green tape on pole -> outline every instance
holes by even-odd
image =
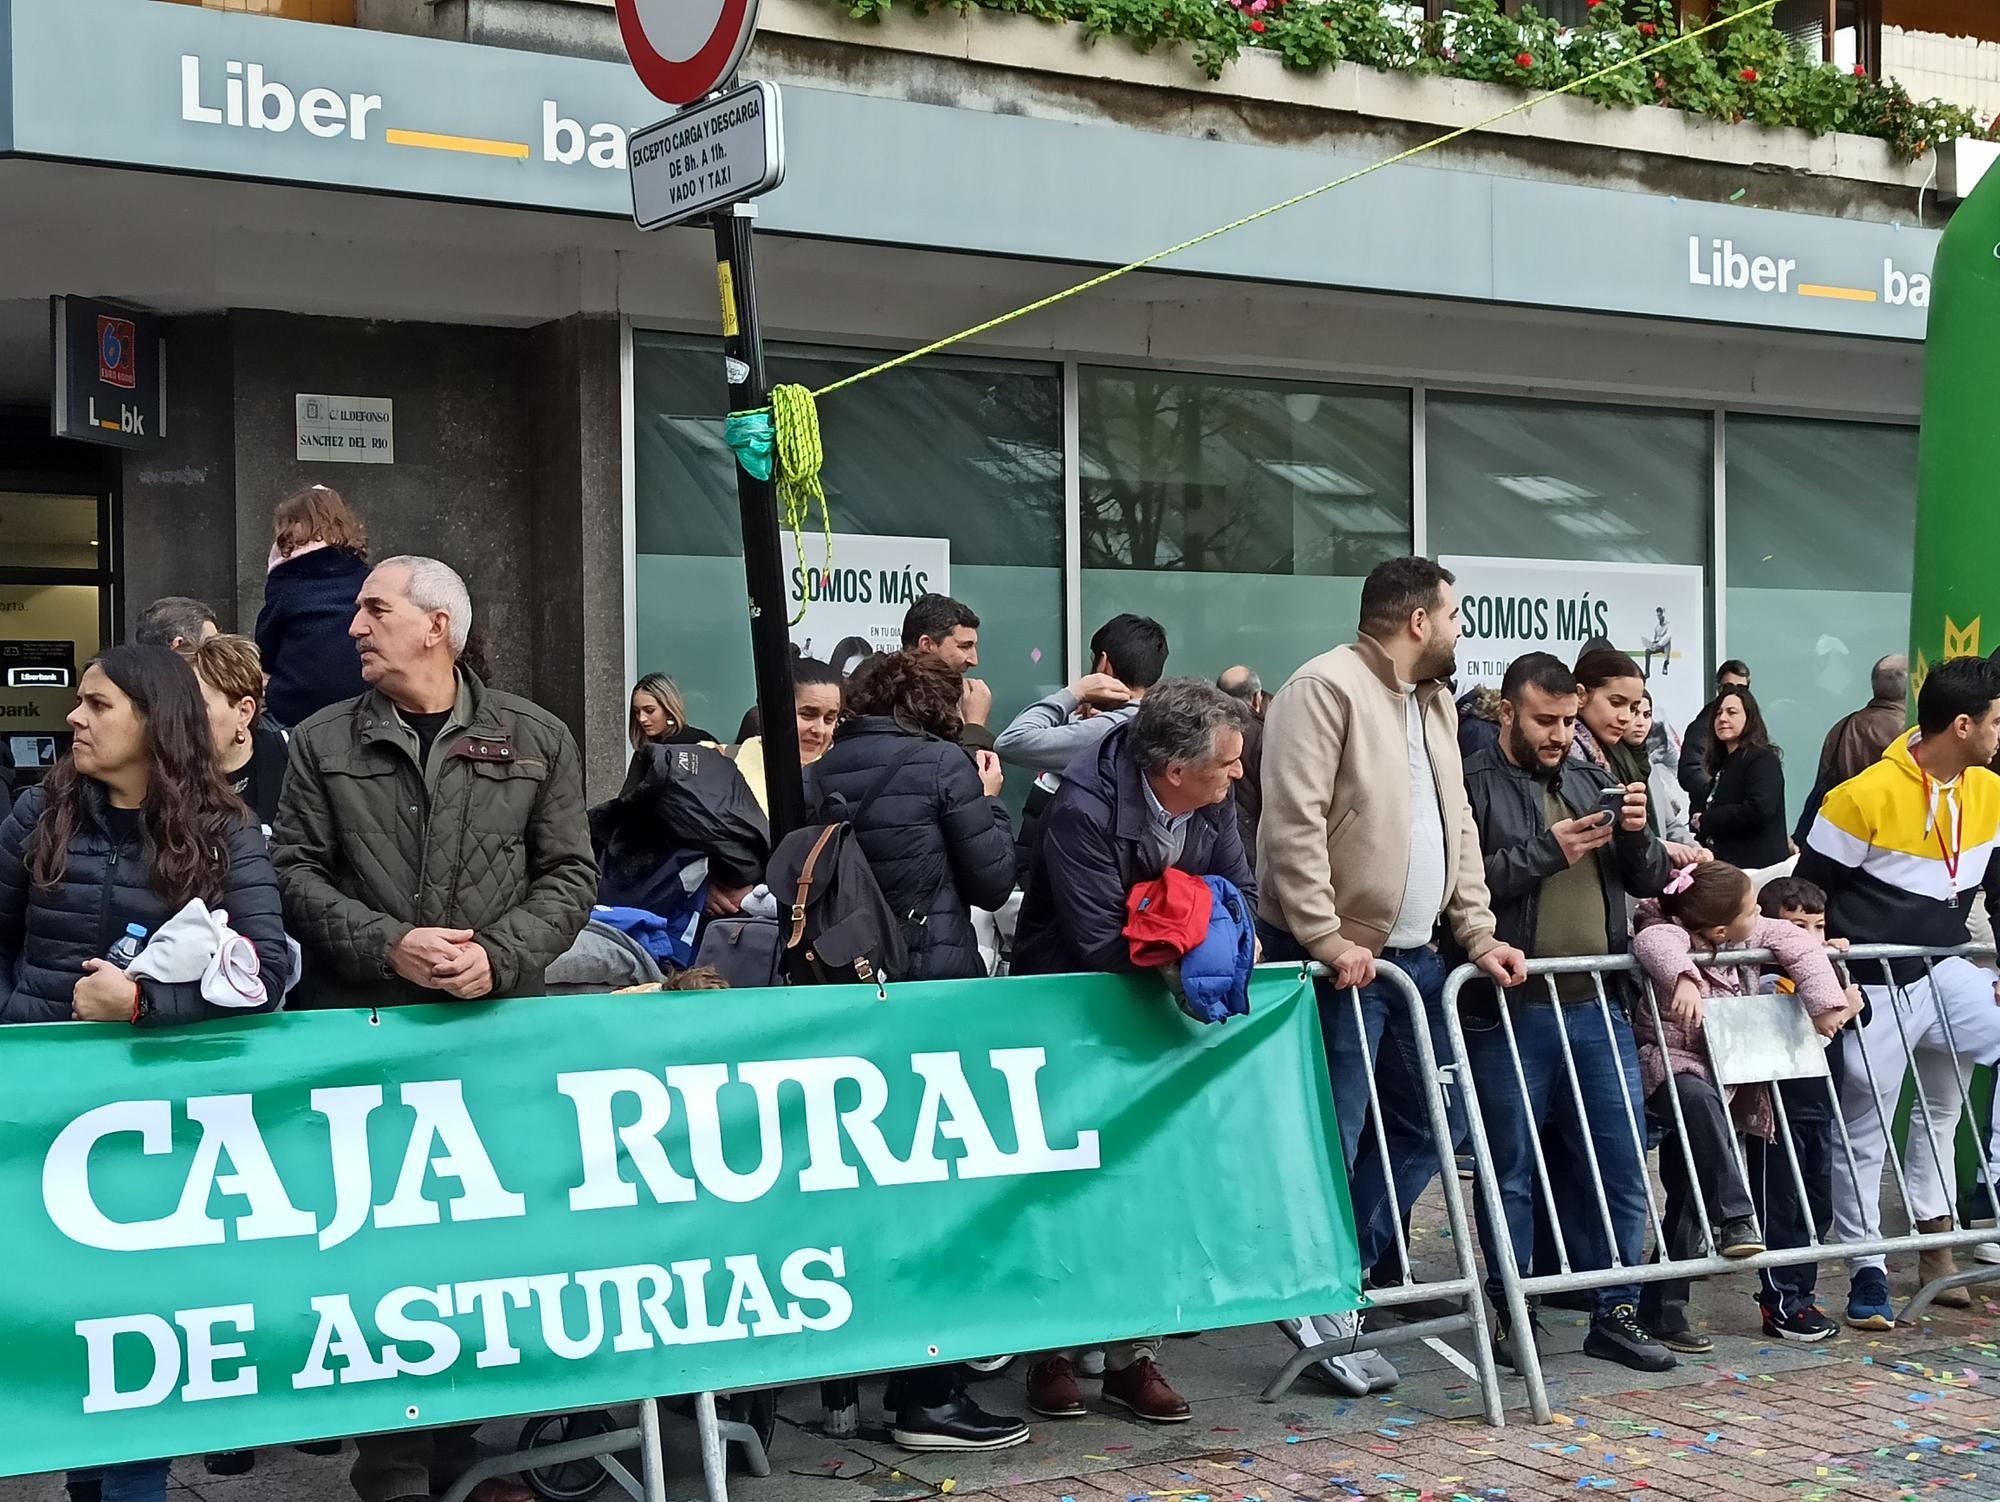
[[[749,1387],[1252,1322],[1356,1306],[1359,1272],[1313,990],[1294,970],[1259,975],[1249,1017],[1211,1028],[1188,1021],[1153,978],[1065,977],[868,987],[527,1000],[280,1015],[166,1031],[79,1025],[9,1027],[0,1057],[0,1204],[6,1204],[9,1276],[0,1282],[0,1381],[9,1420],[0,1473],[11,1474],[590,1407],[659,1394]]]

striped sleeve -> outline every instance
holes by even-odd
[[[1807,837],[1806,846],[1815,853],[1848,868],[1862,867],[1872,847],[1872,832],[1849,783],[1844,783],[1829,791],[1824,798]]]

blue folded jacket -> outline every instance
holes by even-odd
[[[1249,983],[1255,960],[1255,922],[1240,891],[1226,877],[1208,876],[1203,878],[1211,893],[1213,907],[1207,936],[1183,956],[1173,981],[1183,1011],[1200,1022],[1216,1023],[1249,1013]]]

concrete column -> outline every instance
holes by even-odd
[[[616,318],[576,316],[531,330],[530,413],[533,566],[527,573],[534,619],[532,679],[536,699],[570,723],[584,749],[591,799],[611,797],[622,780],[626,762],[623,593],[624,539],[621,446],[620,333]]]
[[[127,639],[141,609],[162,595],[187,595],[210,603],[226,630],[239,626],[234,432],[234,356],[228,317],[218,315],[172,319],[166,326],[169,420],[161,447],[120,452],[123,485],[122,584],[118,616]],[[254,621],[258,593],[240,624],[247,629]]]

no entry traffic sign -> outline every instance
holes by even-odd
[[[657,98],[679,107],[704,99],[732,76],[755,31],[758,0],[616,0],[616,13],[627,52],[638,77]]]

